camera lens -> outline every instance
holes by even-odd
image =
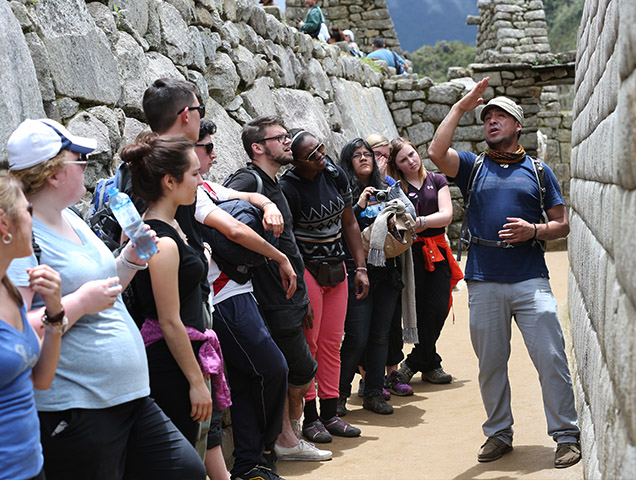
[[[385,191],[376,191],[375,195],[377,200],[380,202],[383,202],[387,200],[387,192]]]

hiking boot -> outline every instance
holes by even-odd
[[[304,437],[313,442],[318,443],[330,443],[332,440],[332,436],[325,426],[320,419],[318,419],[302,427],[302,433]]]
[[[401,377],[403,382],[408,384],[409,383],[416,372],[412,370],[411,369],[406,363],[407,362],[403,362],[398,370],[397,370]]]
[[[380,392],[373,392],[368,394],[365,394],[363,402],[363,408],[374,412],[378,414],[392,414],[394,410],[391,405],[387,404]]]
[[[501,440],[495,437],[489,437],[485,443],[481,447],[478,453],[478,461],[483,463],[492,461],[496,460],[500,458],[505,454],[513,450],[512,446],[507,444]]]
[[[345,416],[348,412],[346,408],[347,397],[340,396],[338,399],[337,405],[337,409],[336,411],[338,416],[341,417]]]
[[[581,452],[580,443],[568,442],[566,443],[559,443],[556,448],[554,464],[556,468],[566,468],[574,465],[580,461],[581,457]]]
[[[345,422],[340,418],[340,417],[336,416],[332,418],[324,421],[324,426],[330,434],[337,436],[346,437],[355,437],[360,436],[361,430],[356,427],[352,426]]]
[[[439,368],[429,371],[422,373],[422,381],[424,381],[435,384],[447,384],[452,382],[452,376],[444,371],[440,366]]]
[[[365,381],[364,380],[360,380],[358,389],[357,394],[359,397],[364,398]],[[385,388],[383,388],[382,391],[383,398],[388,401],[391,397],[391,393]]]
[[[295,447],[286,448],[276,444],[274,448],[277,456],[280,461],[321,461],[330,460],[332,457],[332,451],[321,450],[311,443],[301,439]]]
[[[405,382],[404,381],[400,373],[396,370],[393,370],[389,375],[385,382],[390,392],[398,396],[408,396],[413,395],[414,392],[412,387]]]
[[[240,480],[285,480],[269,469],[263,466],[256,466],[250,470],[246,473],[239,476],[233,477],[233,479]]]

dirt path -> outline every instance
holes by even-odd
[[[361,399],[355,396],[349,400],[347,420],[362,429],[362,437],[355,439],[335,438],[333,443],[326,445],[333,453],[333,460],[321,463],[305,462],[279,462],[279,474],[289,480],[314,479],[327,480],[452,479],[457,480],[480,479],[548,479],[571,480],[583,478],[582,464],[560,471],[553,468],[554,443],[548,435],[538,380],[517,328],[513,329],[513,347],[509,366],[515,422],[514,451],[495,462],[479,464],[476,457],[480,445],[485,441],[481,429],[485,417],[477,381],[477,362],[470,343],[468,327],[467,294],[465,287],[455,294],[455,322],[447,321],[438,345],[445,370],[453,375],[453,383],[445,386],[436,386],[419,381],[419,374],[412,382],[415,392],[414,397],[393,397],[391,403],[395,408],[394,415],[382,416],[361,409]],[[560,308],[562,323],[566,324],[567,280],[567,252],[552,252],[547,254],[553,289]],[[359,377],[353,382],[356,389]]]

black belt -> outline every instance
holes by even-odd
[[[498,241],[483,239],[472,235],[469,242],[473,244],[499,248],[513,248],[521,246],[532,245],[532,241],[521,242],[517,243],[509,243],[503,240],[498,240]]]

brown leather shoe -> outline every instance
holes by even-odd
[[[492,461],[496,460],[500,458],[505,454],[513,450],[512,446],[507,444],[501,440],[495,437],[489,437],[485,443],[483,444],[478,453],[478,461],[483,463]]]
[[[558,444],[556,449],[555,456],[555,468],[566,468],[574,465],[580,461],[581,457],[581,452],[580,445],[577,441],[577,443],[562,443]]]

